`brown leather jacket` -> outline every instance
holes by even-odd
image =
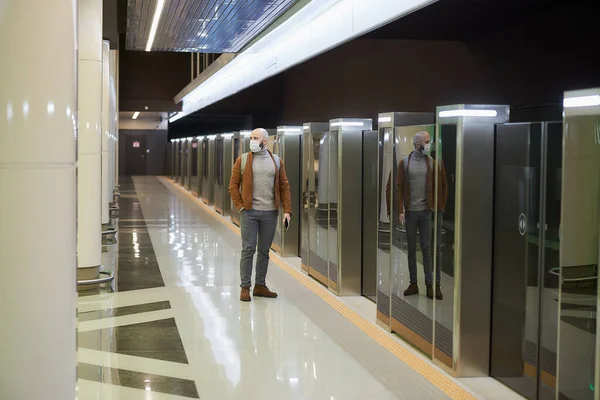
[[[250,151],[248,154],[243,176],[241,170],[241,157],[238,157],[234,165],[231,178],[228,189],[235,206],[238,211],[242,209],[251,210],[253,199],[253,171],[252,167],[253,155]],[[278,209],[283,208],[284,213],[292,213],[290,186],[287,177],[284,166],[283,160],[280,159],[280,168],[276,172],[274,189],[275,193],[275,207]],[[276,167],[272,153],[269,151],[270,155]]]
[[[396,204],[399,214],[405,212],[405,204],[410,202],[410,186],[407,171],[404,170],[404,159],[402,159],[398,165],[397,176],[394,194],[397,202]],[[448,196],[448,188],[445,168],[443,162],[439,161],[434,161],[433,165],[438,167],[438,205],[437,210],[444,212]],[[430,163],[427,161],[427,205],[429,210],[435,210],[434,204],[435,200],[434,193],[434,177],[433,172],[430,167]],[[391,173],[386,186],[386,194],[388,209],[388,216],[390,211],[391,195]],[[410,162],[408,166],[410,169]]]

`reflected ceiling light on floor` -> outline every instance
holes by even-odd
[[[591,95],[589,96],[583,96],[567,98],[563,99],[563,105],[565,108],[586,107],[600,106],[600,95]]]
[[[141,112],[136,111],[136,113],[135,111],[132,117],[133,120],[136,120],[138,117],[140,113]]]
[[[160,18],[164,5],[165,0],[158,0],[155,11],[153,19],[146,49],[147,52],[151,51]]]
[[[330,125],[333,127],[344,127],[353,126],[360,127],[364,126],[364,123],[362,122],[353,122],[347,121],[345,122],[335,122]]]
[[[497,117],[497,110],[489,110],[473,109],[467,110],[463,109],[461,110],[450,110],[440,111],[438,115],[440,118],[459,117]]]

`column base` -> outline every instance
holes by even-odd
[[[77,267],[77,278],[78,284],[77,286],[78,292],[83,291],[95,290],[99,288],[99,284],[90,284],[92,285],[81,284],[78,282],[90,280],[98,279],[100,275],[100,266],[95,266],[91,267]]]

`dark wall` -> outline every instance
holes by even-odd
[[[160,176],[166,174],[167,130],[119,130],[119,175],[143,175]],[[132,148],[132,142],[137,141],[141,144],[141,148]],[[144,158],[140,164],[139,160],[140,154],[143,154]]]
[[[120,85],[119,89],[120,111],[144,111],[147,105],[149,111],[181,111],[181,105],[176,105],[172,99],[191,81],[190,70],[190,54],[186,53],[166,52],[154,52],[120,51],[119,62]],[[122,40],[120,49],[126,49]]]
[[[480,90],[485,84],[484,74],[466,46],[459,42],[407,41],[391,40],[356,40],[290,70],[285,73],[285,95],[283,115],[286,124],[299,124],[310,120],[323,121],[338,117],[362,117],[375,118],[379,112],[392,111],[427,111],[442,103],[455,103],[469,100],[475,102],[484,100]]]

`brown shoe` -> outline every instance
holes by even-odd
[[[256,297],[277,298],[278,294],[269,290],[266,285],[255,285],[253,292],[253,295]]]
[[[441,290],[441,286],[440,285],[436,285],[436,292],[435,296],[437,300],[443,300],[443,298],[444,298]]]
[[[243,287],[241,288],[240,297],[240,301],[247,302],[251,302],[250,289],[249,287]]]
[[[410,296],[419,294],[419,289],[417,283],[411,283],[404,293],[404,296]]]
[[[433,299],[434,296],[433,291],[433,286],[431,285],[427,285],[427,287],[426,294],[429,299]]]

